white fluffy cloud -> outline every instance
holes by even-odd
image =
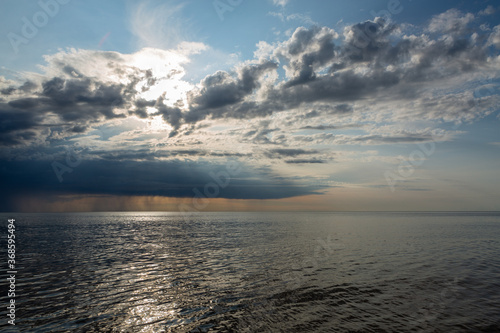
[[[468,24],[474,20],[475,16],[471,13],[462,14],[459,10],[455,9],[449,9],[449,10],[432,18],[432,19],[428,27],[428,31],[435,33],[447,33],[460,34],[464,32]]]
[[[493,31],[489,37],[488,41],[488,45],[493,45],[498,49],[500,49],[500,25],[498,25],[493,28]]]

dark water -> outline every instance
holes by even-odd
[[[0,215],[6,224],[9,217],[16,218],[17,255],[16,326],[8,326],[5,307],[7,303],[6,278],[2,278],[2,310],[1,331],[11,332],[500,332],[500,213],[205,213],[188,217],[173,213],[95,213],[91,214],[36,214]],[[2,275],[6,277],[6,226],[2,236]]]

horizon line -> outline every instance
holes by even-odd
[[[331,211],[287,210],[267,210],[258,211],[254,210],[242,211],[232,211],[228,210],[214,211],[199,211],[189,212],[173,211],[151,210],[136,211],[132,210],[131,211],[123,210],[116,210],[112,211],[54,211],[32,212],[0,212],[0,214],[59,214],[70,213],[68,214],[77,213],[154,213],[177,213],[183,215],[187,215],[209,213],[500,213],[500,210],[339,210]]]

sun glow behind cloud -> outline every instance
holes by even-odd
[[[172,128],[169,124],[165,123],[161,117],[162,116],[155,116],[150,119],[144,121],[148,124],[148,130],[150,130],[154,132],[168,131],[168,132],[172,130]]]
[[[114,52],[81,50],[75,49],[62,50],[56,54],[44,57],[48,64],[40,67],[46,77],[56,77],[61,76],[73,80],[88,78],[92,80],[91,89],[97,89],[99,84],[128,86],[127,91],[129,101],[138,105],[143,101],[149,101],[144,109],[146,114],[151,116],[139,119],[147,125],[147,130],[158,131],[171,131],[173,127],[158,115],[158,108],[162,106],[184,108],[188,104],[187,93],[195,88],[193,84],[182,79],[186,73],[184,66],[190,62],[189,56],[200,53],[207,48],[204,44],[183,42],[176,49],[166,50],[151,48],[145,48],[131,54],[121,54]],[[129,107],[123,108],[120,103],[121,96],[110,103],[115,104],[114,108],[115,114],[126,114],[127,110],[134,111]],[[36,82],[41,85],[42,76],[31,73],[24,73],[24,79]],[[69,64],[63,66],[59,64]]]
[[[169,106],[173,106],[180,103],[183,105],[187,105],[187,98],[186,93],[195,87],[182,79],[185,74],[183,65],[190,62],[186,55],[174,51],[146,48],[132,55],[130,65],[143,71],[151,71],[150,83],[147,79],[138,83],[136,87],[138,91],[142,91],[138,97],[148,100],[155,99],[162,95],[166,96],[162,103]]]

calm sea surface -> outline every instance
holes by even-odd
[[[500,213],[202,213],[185,217],[178,213],[139,213],[2,214],[2,233],[1,332],[500,332]],[[16,326],[7,325],[6,240],[8,218],[16,218]]]

